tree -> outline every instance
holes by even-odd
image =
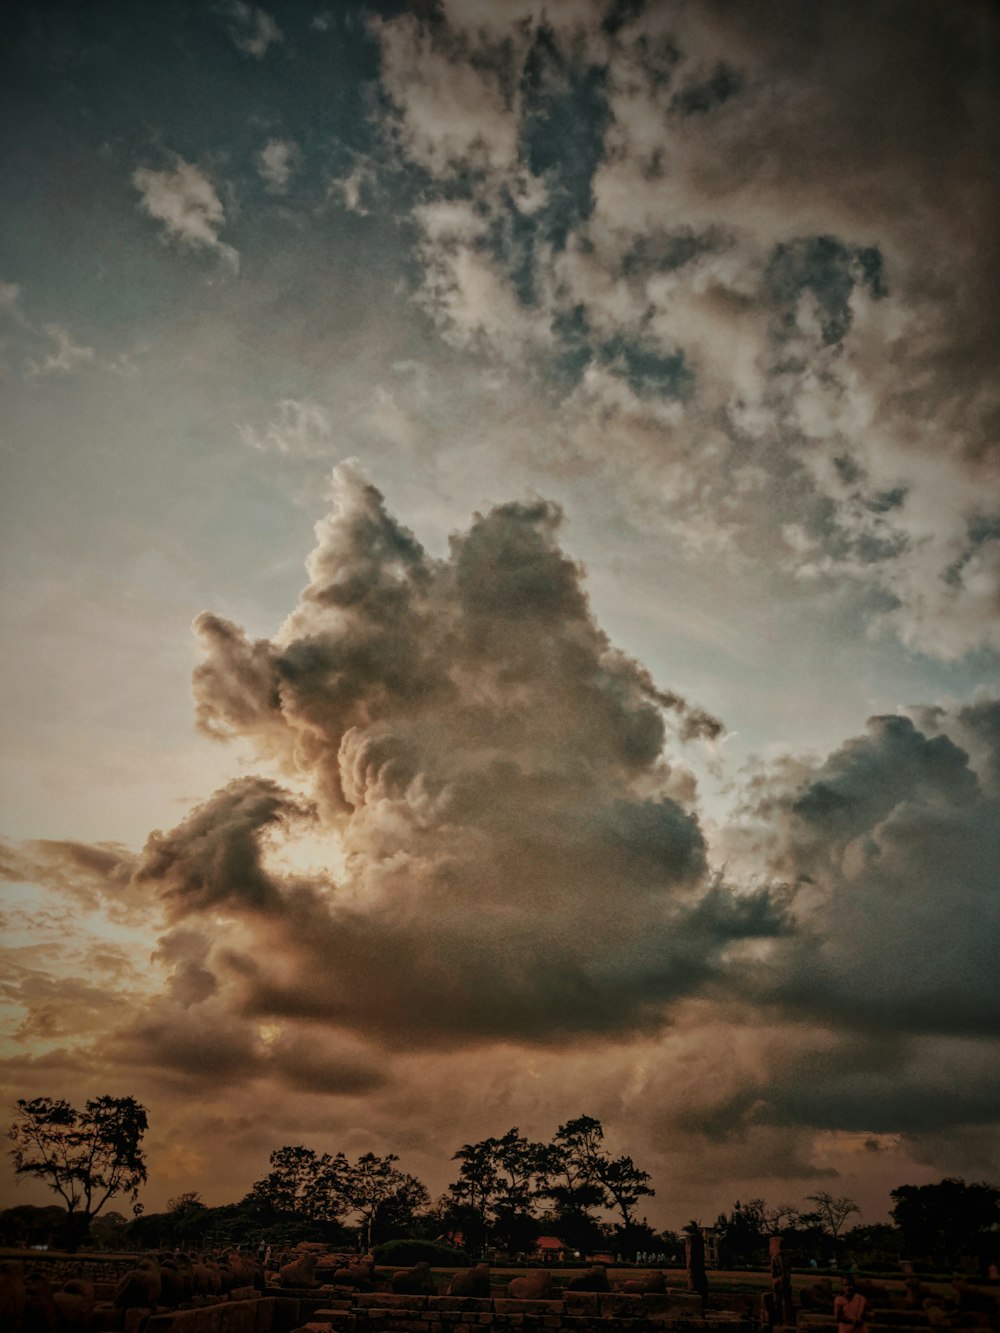
[[[855,1202],[846,1196],[835,1198],[827,1192],[821,1192],[806,1197],[808,1201],[815,1204],[815,1210],[822,1226],[836,1242],[847,1218],[854,1213],[861,1215],[861,1210]]]
[[[938,1266],[950,1268],[963,1258],[975,1258],[984,1270],[997,1241],[997,1231],[1000,1227],[1000,1188],[984,1182],[969,1184],[959,1178],[946,1178],[938,1183],[921,1186],[901,1186],[890,1192],[893,1200],[892,1216],[903,1234],[907,1248],[913,1257]]]
[[[17,1174],[41,1179],[63,1199],[67,1210],[67,1247],[74,1251],[88,1235],[90,1224],[111,1197],[121,1194],[130,1197],[137,1212],[139,1187],[146,1181],[147,1173],[141,1143],[148,1125],[147,1110],[133,1098],[104,1096],[87,1101],[81,1112],[64,1100],[45,1097],[18,1100],[15,1120],[7,1132],[14,1145],[10,1153]]]
[[[318,1155],[314,1150],[301,1145],[293,1146],[287,1145],[272,1152],[269,1160],[270,1172],[255,1183],[243,1202],[272,1219],[277,1215],[290,1215],[320,1222],[337,1222],[351,1209],[348,1197],[349,1164],[343,1153]]]
[[[555,1221],[563,1240],[582,1252],[592,1248],[600,1239],[599,1226],[591,1211],[605,1204],[605,1192],[596,1178],[595,1163],[603,1138],[603,1130],[599,1121],[591,1117],[581,1116],[559,1127],[547,1151],[545,1192],[555,1205],[556,1216]]]
[[[550,1179],[547,1191],[561,1214],[568,1214],[578,1220],[588,1216],[592,1207],[616,1208],[621,1214],[621,1226],[628,1229],[633,1223],[632,1210],[640,1197],[653,1195],[654,1191],[649,1185],[650,1176],[636,1167],[629,1156],[612,1158],[603,1145],[604,1133],[600,1120],[587,1116],[581,1116],[559,1127],[548,1153],[548,1171]]]
[[[350,1209],[358,1216],[367,1249],[371,1249],[375,1220],[380,1210],[390,1206],[394,1199],[404,1207],[409,1200],[412,1207],[423,1206],[429,1199],[425,1188],[418,1180],[399,1171],[392,1165],[399,1159],[395,1153],[382,1158],[370,1152],[361,1156],[348,1174],[346,1194]]]
[[[640,1196],[652,1196],[655,1192],[648,1184],[649,1174],[638,1169],[629,1155],[616,1158],[599,1159],[597,1166],[597,1177],[614,1207],[622,1214],[622,1228],[629,1228],[633,1223],[632,1211]]]
[[[530,1246],[539,1233],[535,1202],[546,1190],[549,1151],[545,1145],[529,1141],[515,1126],[499,1138],[491,1137],[474,1144],[465,1144],[452,1158],[462,1163],[458,1180],[449,1185],[449,1194],[465,1222],[462,1235],[467,1244],[479,1252],[489,1236],[508,1249],[523,1250]]]
[[[401,1173],[401,1181],[393,1191],[376,1205],[371,1224],[371,1243],[376,1244],[394,1239],[423,1238],[428,1219],[425,1211],[430,1203],[429,1193],[421,1181],[412,1175]]]

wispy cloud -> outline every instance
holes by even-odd
[[[245,444],[256,450],[306,458],[324,457],[329,454],[334,441],[333,423],[327,409],[313,400],[289,399],[279,401],[277,415],[261,429],[245,424],[239,426],[239,433]]]
[[[52,349],[37,359],[29,359],[25,364],[25,373],[31,376],[42,376],[53,373],[64,373],[69,372],[83,365],[93,364],[96,359],[96,352],[92,347],[76,343],[65,329],[53,324],[48,324],[43,327],[43,332],[53,345]]]
[[[297,164],[299,153],[297,145],[289,139],[270,138],[258,154],[257,161],[258,172],[271,192],[279,194],[287,191]]]
[[[164,236],[190,249],[213,252],[235,271],[239,269],[239,254],[234,248],[220,240],[219,230],[225,223],[225,209],[211,180],[199,167],[178,157],[173,168],[164,170],[140,167],[133,173],[132,180],[140,195],[140,205],[145,212],[164,225]]]
[[[284,39],[284,34],[271,15],[263,9],[247,3],[243,0],[228,0],[225,4],[218,6],[217,11],[226,21],[226,31],[236,47],[243,53],[259,60],[264,57],[272,45],[280,44]]]

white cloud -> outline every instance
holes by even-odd
[[[61,327],[53,324],[46,324],[42,331],[54,347],[41,355],[38,359],[30,359],[25,364],[25,372],[31,376],[41,376],[56,372],[67,373],[82,365],[93,364],[96,358],[95,350],[91,347],[75,343],[69,333]]]
[[[239,254],[234,248],[220,240],[219,231],[225,222],[225,209],[211,180],[199,167],[178,157],[174,169],[159,171],[144,167],[138,168],[133,174],[132,180],[141,197],[141,206],[150,216],[163,223],[166,236],[191,249],[213,251],[235,271],[239,269]]]
[[[364,217],[371,212],[370,204],[372,196],[379,186],[377,170],[371,159],[364,155],[358,155],[352,170],[343,176],[330,179],[328,190],[328,196],[335,199],[348,211]]]
[[[866,15],[863,38],[830,9],[807,47],[796,25],[761,21],[758,4],[718,14],[694,2],[649,8],[609,30],[599,6],[576,0],[545,7],[523,0],[501,9],[480,0],[448,0],[439,24],[409,14],[375,22],[389,104],[382,128],[398,156],[431,177],[413,212],[422,277],[416,296],[446,341],[550,381],[553,364],[569,364],[554,470],[565,467],[568,450],[609,476],[632,520],[681,538],[690,560],[714,550],[767,566],[767,578],[855,588],[868,616],[925,654],[955,660],[979,644],[1000,645],[1000,497],[996,485],[996,311],[985,298],[994,251],[984,221],[996,213],[992,176],[962,166],[989,159],[983,130],[998,108],[969,49],[975,25],[932,19],[907,34],[907,74],[886,102],[880,53],[899,41],[883,10]],[[532,154],[532,126],[566,115],[575,135],[585,119],[573,99],[595,69],[607,119],[592,111],[595,144],[578,180],[573,152],[557,162]],[[361,177],[337,182],[348,207],[361,208]],[[962,97],[984,109],[975,119],[957,114]]]
[[[240,436],[248,446],[263,452],[275,452],[286,455],[309,458],[321,457],[329,453],[334,440],[333,424],[326,409],[313,400],[298,400],[289,398],[279,401],[277,414],[262,431],[244,424],[239,427]]]
[[[291,140],[275,138],[270,138],[258,155],[257,162],[258,171],[272,193],[282,193],[287,190],[291,177],[296,167],[299,154],[297,145]]]
[[[246,3],[242,0],[230,0],[227,4],[220,6],[219,11],[227,20],[226,31],[235,45],[242,53],[261,59],[272,45],[284,41],[284,35],[272,17],[264,10]]]

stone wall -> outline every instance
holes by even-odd
[[[263,1296],[245,1300],[226,1300],[199,1308],[152,1315],[134,1310],[117,1320],[118,1333],[290,1333],[301,1329],[313,1333],[479,1333],[544,1333],[562,1328],[580,1333],[654,1333],[719,1330],[729,1333],[750,1333],[750,1323],[731,1312],[718,1311],[701,1318],[699,1298],[680,1294],[567,1293],[560,1300],[526,1301],[503,1298],[482,1299],[450,1296],[408,1296],[383,1293],[356,1294],[271,1289]]]

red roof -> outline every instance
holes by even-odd
[[[536,1242],[536,1248],[540,1250],[561,1250],[565,1248],[564,1244],[559,1238],[552,1236],[540,1236]]]

